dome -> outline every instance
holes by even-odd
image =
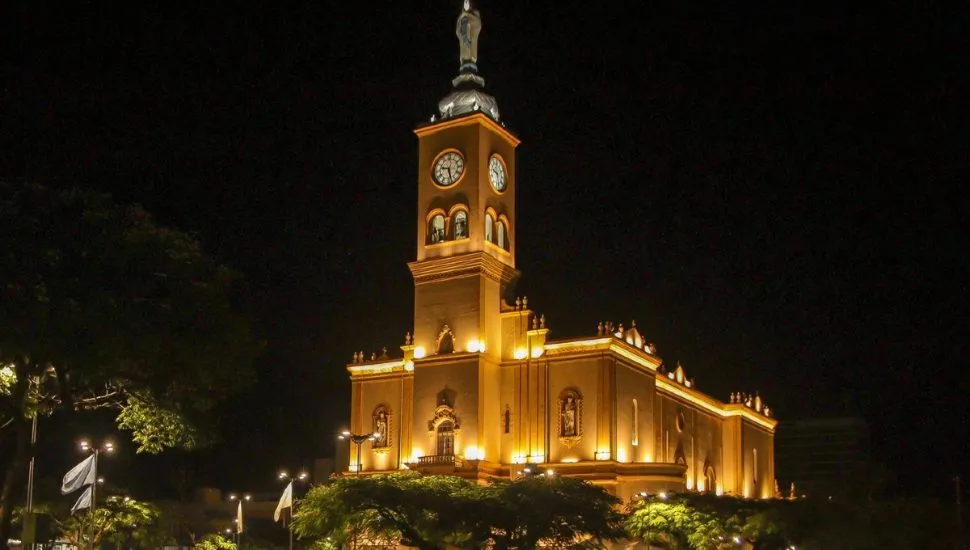
[[[477,88],[470,89],[455,89],[440,101],[438,105],[439,112],[442,118],[450,118],[478,111],[484,112],[497,122],[500,117],[497,102],[494,97]]]
[[[478,39],[481,28],[481,18],[479,12],[471,7],[470,1],[466,0],[456,23],[456,36],[459,42],[459,51],[460,71],[458,76],[452,80],[453,90],[438,103],[440,118],[445,119],[459,116],[478,111],[486,114],[498,123],[500,117],[497,103],[494,97],[482,91],[486,81],[478,74]]]

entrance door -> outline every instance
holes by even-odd
[[[436,454],[440,456],[449,456],[454,455],[454,428],[452,422],[444,422],[437,427],[436,448]]]

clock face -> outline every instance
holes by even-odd
[[[489,161],[489,173],[488,171],[489,180],[493,188],[498,192],[504,191],[507,185],[507,172],[505,164],[498,155],[493,155]]]
[[[438,157],[433,166],[433,177],[435,182],[442,186],[449,186],[457,182],[463,173],[464,167],[464,160],[458,152],[454,151],[448,151]]]

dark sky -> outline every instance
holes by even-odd
[[[759,391],[780,418],[860,414],[872,422],[875,456],[897,473],[902,489],[947,494],[951,476],[970,463],[967,392],[968,276],[965,184],[968,176],[966,50],[957,47],[957,26],[939,3],[892,4],[869,10],[845,3],[619,2],[484,2],[479,65],[507,125],[523,139],[518,155],[518,266],[524,273],[518,290],[547,318],[554,338],[594,334],[597,320],[636,321],[670,365],[680,360],[702,389],[723,400],[732,391]],[[458,69],[454,24],[461,2],[168,2],[36,1],[14,8],[17,31],[4,41],[15,54],[5,64],[0,177],[95,188],[143,205],[167,224],[197,233],[208,251],[248,275],[260,327],[269,343],[257,387],[225,408],[226,443],[194,459],[200,481],[230,487],[270,483],[277,465],[298,465],[334,453],[334,432],[346,423],[349,394],[344,365],[356,350],[396,349],[411,326],[412,282],[405,263],[415,257],[416,125],[428,119]],[[163,470],[175,459],[163,458],[131,463]]]

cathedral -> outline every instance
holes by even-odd
[[[705,491],[763,499],[775,495],[774,434],[777,422],[759,396],[732,394],[725,402],[698,391],[682,367],[666,368],[654,347],[634,325],[603,323],[588,337],[550,340],[544,317],[535,315],[527,299],[509,296],[516,277],[516,149],[521,141],[502,124],[496,99],[486,92],[477,65],[481,17],[466,1],[456,23],[460,67],[451,92],[438,103],[438,114],[414,130],[418,139],[416,260],[408,264],[415,283],[413,332],[406,334],[401,357],[356,354],[347,368],[352,382],[350,429],[354,434],[374,434],[351,453],[347,471],[368,474],[408,469],[480,480],[546,473],[578,477],[603,486],[625,501],[642,492]]]

